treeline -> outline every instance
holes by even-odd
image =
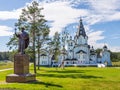
[[[10,51],[6,52],[0,52],[0,61],[2,61],[6,60],[13,61],[14,60],[14,56],[16,52],[17,51],[8,52]]]
[[[113,52],[109,50],[110,54],[110,57],[112,62],[116,62],[120,61],[120,52]],[[102,49],[99,48],[97,49],[96,50],[97,55],[99,55],[102,50]]]
[[[0,52],[0,61],[5,60],[9,60],[9,52]]]
[[[112,62],[116,62],[120,61],[120,52],[111,52],[111,58]]]
[[[15,55],[16,51],[11,51],[13,52],[0,52],[0,61],[8,60],[13,61],[14,53]],[[120,52],[110,52],[111,54],[111,60],[112,62],[116,62],[120,61]]]

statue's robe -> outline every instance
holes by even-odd
[[[18,34],[15,35],[19,38],[19,45],[18,52],[20,52],[22,54],[26,53],[23,51],[28,47],[29,43],[29,36],[27,32],[23,31],[22,33]]]

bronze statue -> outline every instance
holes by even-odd
[[[25,49],[28,47],[29,43],[29,37],[28,33],[24,31],[25,29],[26,28],[21,28],[21,33],[18,33],[17,35],[16,31],[16,27],[15,29],[15,34],[19,39],[19,46],[18,44],[19,48],[18,46],[18,52],[21,54],[25,54]]]

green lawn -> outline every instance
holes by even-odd
[[[6,83],[5,80],[5,76],[9,74],[13,73],[13,70],[6,71],[2,72],[0,72],[0,90],[120,90],[120,68],[106,68],[88,67],[67,67],[63,70],[60,68],[59,67],[56,71],[56,68],[46,68],[42,67],[40,71],[37,71],[37,80],[36,82],[26,83]],[[31,72],[33,72],[33,70],[31,67]]]
[[[9,68],[13,68],[13,62],[6,62],[8,63],[4,62],[0,62],[0,70]]]

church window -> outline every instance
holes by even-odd
[[[80,58],[80,55],[77,57]]]
[[[72,42],[71,41],[71,46],[73,46]]]
[[[44,56],[41,57],[44,59]]]
[[[47,61],[42,61],[43,66],[44,65],[47,64]]]
[[[83,55],[83,59],[85,59],[85,55]]]
[[[43,56],[44,60],[46,57],[47,56]]]
[[[68,62],[65,63],[70,64]]]
[[[74,65],[74,60],[73,63]]]
[[[82,34],[82,31],[80,31],[80,34]]]

